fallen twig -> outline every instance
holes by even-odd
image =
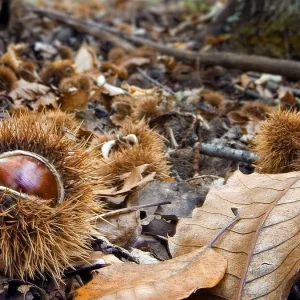
[[[201,148],[200,152],[203,154],[214,157],[216,157],[233,160],[234,161],[239,161],[248,163],[252,163],[256,161],[259,157],[257,155],[249,151],[242,150],[238,150],[228,147],[221,145],[213,144],[201,143]],[[199,146],[199,143],[196,143],[194,147],[195,148]]]
[[[136,257],[127,250],[119,246],[113,244],[108,241],[105,237],[101,237],[97,236],[98,237],[94,239],[92,243],[93,249],[97,251],[101,251],[107,254],[112,254],[114,255],[121,260],[126,260],[134,262],[138,264],[139,264],[139,259],[140,258]]]
[[[152,203],[138,206],[134,206],[125,208],[119,209],[102,214],[94,217],[88,220],[94,220],[99,218],[103,219],[117,215],[121,214],[128,213],[144,208],[156,206],[166,205],[172,203],[168,201],[163,201],[165,202]]]
[[[98,26],[91,25],[89,22],[73,18],[67,14],[42,8],[35,7],[30,10],[40,15],[44,16],[73,28],[79,32],[85,33],[93,36],[101,40],[110,42],[112,45],[120,47],[129,52],[135,50],[135,47],[130,43],[124,39],[116,35],[112,32],[108,30],[103,29],[99,30]],[[92,22],[96,25],[97,23]]]
[[[165,86],[156,80],[149,76],[148,76],[146,72],[144,71],[139,67],[137,67],[137,71],[146,79],[153,84],[159,87],[164,90],[173,95],[175,95],[175,93],[169,88]]]
[[[179,146],[174,135],[173,129],[169,126],[167,126],[167,130],[170,138],[171,143],[174,149],[177,149]]]
[[[243,55],[235,53],[222,52],[212,53],[188,52],[172,48],[150,40],[121,32],[114,28],[98,23],[91,21],[86,21],[74,18],[66,14],[51,10],[35,7],[31,7],[31,11],[56,21],[74,28],[79,31],[84,32],[103,39],[107,38],[112,43],[129,51],[133,49],[133,46],[129,43],[125,43],[126,40],[137,45],[148,45],[153,47],[160,52],[174,57],[179,60],[195,63],[199,60],[201,64],[210,65],[219,65],[228,68],[239,69],[243,71],[254,71],[281,75],[293,79],[300,79],[300,63],[296,61],[270,58],[261,56],[249,55]],[[104,32],[109,32],[113,36],[105,36]],[[119,41],[117,36],[122,37]]]

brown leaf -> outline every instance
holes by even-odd
[[[155,176],[155,172],[153,172],[148,175],[142,178],[142,174],[146,169],[148,165],[142,165],[137,167],[133,168],[131,172],[123,175],[123,179],[125,178],[123,185],[124,186],[120,189],[122,190],[115,191],[114,189],[110,190],[99,190],[95,191],[96,195],[107,196],[114,196],[123,194],[127,193],[132,190],[153,180]]]
[[[99,299],[111,300],[115,299],[138,300],[142,299],[145,300],[173,300],[185,298],[199,288],[207,288],[215,286],[222,278],[225,272],[227,265],[226,261],[222,256],[212,249],[204,247],[197,250],[170,260],[154,264],[147,265],[125,264],[110,266],[99,270],[99,275],[85,286],[77,290],[76,300],[94,300]]]
[[[296,101],[294,96],[292,92],[287,90],[284,95],[280,97],[280,100],[285,103],[291,105],[295,103]]]
[[[228,267],[225,278],[214,288],[206,292],[224,299],[279,299],[282,292],[290,277],[295,274],[300,265],[299,259],[300,247],[299,217],[300,213],[299,188],[300,173],[291,173],[271,175],[261,174],[244,175],[237,170],[224,187],[211,189],[203,206],[194,210],[192,219],[183,218],[178,223],[175,236],[170,238],[169,245],[171,253],[175,256],[181,255],[204,245],[213,238],[220,229],[233,217],[232,208],[238,208],[240,220],[229,228],[215,244],[216,251],[228,258]]]

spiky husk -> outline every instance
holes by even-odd
[[[62,45],[58,47],[58,52],[62,59],[63,60],[72,60],[73,54],[72,49],[70,47]]]
[[[294,162],[299,158],[300,140],[300,112],[290,111],[279,111],[270,116],[270,118],[262,124],[260,131],[254,141],[255,145],[254,149],[259,157],[257,164],[257,171],[261,173],[278,173],[296,170]]]
[[[146,98],[136,102],[135,107],[136,105],[133,115],[133,119],[136,120],[140,120],[144,119],[148,121],[156,117],[161,114],[161,111],[159,107],[160,99],[155,97],[144,97]]]
[[[35,153],[47,159],[56,169],[59,173],[65,190],[65,200],[59,205],[54,201],[39,199],[33,196],[26,200],[19,197],[14,205],[8,208],[4,205],[0,205],[0,217],[1,253],[7,273],[12,277],[24,278],[33,277],[38,274],[49,273],[54,279],[59,280],[65,267],[70,266],[75,258],[87,258],[88,245],[94,230],[94,224],[88,221],[98,213],[103,211],[103,207],[94,199],[93,188],[98,185],[104,187],[101,183],[101,177],[96,168],[99,158],[96,151],[88,150],[83,143],[77,143],[65,136],[58,121],[58,124],[52,114],[48,119],[46,112],[41,115],[27,113],[23,115],[4,119],[0,124],[0,142],[1,152],[17,150],[22,150]],[[5,202],[6,194],[2,191],[1,203]],[[60,112],[58,118],[63,118]]]
[[[147,171],[148,173],[152,172],[156,172],[156,178],[160,179],[164,179],[168,177],[170,172],[170,168],[166,160],[164,143],[157,133],[149,128],[145,121],[134,123],[130,120],[125,122],[120,130],[121,135],[135,134],[139,142],[139,143],[125,148],[121,147],[116,150],[111,152],[108,160],[103,160],[103,161],[100,167],[102,175],[106,178],[110,179],[115,185],[118,181],[118,177],[123,174],[132,171],[133,168],[144,164],[149,164]]]
[[[262,120],[266,119],[266,118],[272,111],[271,107],[268,106],[262,103],[256,102],[252,102],[254,103],[247,103],[242,107],[241,112],[242,114],[255,119]]]
[[[225,100],[224,101],[224,96],[222,93],[218,92],[208,89],[203,89],[199,94],[204,100],[205,101],[212,105],[212,106],[219,107],[219,108],[224,104]]]
[[[18,80],[15,74],[10,68],[3,66],[1,67],[0,68],[0,91],[4,91],[9,92],[16,87],[17,83],[17,79]]]
[[[40,75],[43,82],[50,85],[52,84],[58,86],[62,79],[71,77],[76,73],[75,69],[71,60],[60,60],[62,61],[57,61],[53,62],[47,66],[42,70],[41,75]]]

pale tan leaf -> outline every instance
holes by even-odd
[[[100,63],[96,54],[93,48],[92,48],[86,44],[83,44],[78,51],[75,58],[75,64],[77,68],[78,72],[82,73],[87,71],[91,71],[98,68],[100,64]]]
[[[14,90],[10,92],[9,96],[14,100],[22,99],[29,100],[34,100],[46,94],[50,89],[49,87],[39,83],[33,82],[29,82],[22,79],[18,81],[17,86]]]
[[[54,93],[50,92],[44,95],[43,95],[33,104],[31,106],[34,110],[38,110],[40,111],[44,108],[58,108],[58,104],[57,102],[58,98]]]
[[[215,250],[226,257],[228,261],[228,268],[224,279],[214,288],[210,290],[209,294],[216,295],[224,299],[259,299],[278,300],[289,278],[295,274],[300,265],[299,257],[300,253],[300,173],[291,173],[271,175],[261,174],[244,175],[237,170],[224,187],[211,189],[203,206],[194,210],[192,218],[183,218],[178,223],[175,236],[169,239],[169,245],[172,255],[177,256],[186,253],[207,244],[228,221],[234,217],[231,208],[237,208],[240,220],[229,228],[214,244]],[[207,294],[198,299],[207,299]]]
[[[107,83],[105,78],[103,75],[99,75],[96,80],[97,86],[101,89],[102,93],[107,94],[111,96],[116,96],[121,94],[125,94],[126,91],[121,88],[117,87]]]
[[[244,73],[244,75],[243,73],[240,77],[240,82],[243,88],[247,88],[251,82],[251,80],[248,75]]]
[[[221,280],[225,272],[227,266],[227,262],[222,256],[212,249],[204,247],[171,260],[149,265],[125,264],[110,266],[99,270],[99,274],[90,282],[85,286],[77,290],[76,300],[114,300],[118,299],[135,300],[177,300],[185,298],[195,291],[196,289],[213,287]]]

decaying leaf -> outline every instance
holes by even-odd
[[[14,100],[23,99],[30,100],[34,100],[41,96],[45,95],[50,89],[50,88],[42,84],[34,82],[29,82],[22,79],[20,79],[17,84],[17,87],[8,95]]]
[[[94,300],[99,299],[111,300],[115,299],[138,300],[171,300],[182,299],[188,296],[197,289],[213,287],[223,278],[227,265],[226,260],[214,250],[210,248],[203,247],[203,248],[196,250],[168,261],[147,265],[125,264],[110,266],[99,270],[99,275],[85,286],[77,290],[76,300]]]
[[[224,187],[211,189],[203,206],[194,210],[192,219],[184,218],[179,221],[175,236],[170,238],[169,245],[171,252],[174,256],[182,255],[206,244],[233,217],[232,208],[236,208],[240,217],[239,221],[229,228],[214,245],[216,251],[228,258],[228,268],[224,279],[214,288],[207,291],[203,299],[209,294],[225,299],[279,299],[286,283],[297,271],[300,265],[299,258],[300,249],[299,245],[300,239],[299,224],[300,202],[299,194],[300,186],[300,172],[271,175],[256,174],[244,175],[237,170]]]
[[[140,211],[138,210],[124,213],[121,209],[119,214],[115,214],[111,217],[103,217],[106,219],[97,219],[97,226],[101,231],[105,233],[105,235],[109,240],[111,242],[119,246],[126,247],[130,247],[134,243],[136,239],[140,234],[142,229],[140,223]]]
[[[167,218],[176,219],[182,217],[186,217],[190,215],[193,210],[197,205],[201,205],[205,196],[205,191],[200,189],[194,189],[189,186],[186,182],[178,183],[174,182],[174,183],[155,181],[153,181],[140,191],[137,198],[138,203],[135,205],[143,205],[161,201],[170,201],[170,204],[167,204],[160,207],[157,212],[157,207],[152,207],[144,209],[148,214],[152,214],[155,212]]]

